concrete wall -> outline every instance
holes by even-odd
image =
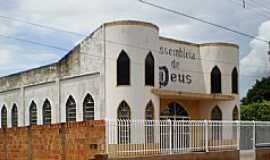
[[[239,106],[239,94],[232,94],[231,83],[231,73],[234,67],[239,68],[239,55],[238,46],[227,43],[219,43],[197,44],[170,39],[159,36],[159,31],[158,27],[150,23],[131,21],[122,21],[105,24],[105,37],[107,42],[105,48],[105,53],[106,61],[105,65],[106,87],[106,103],[107,113],[106,117],[114,120],[117,116],[117,110],[120,103],[124,100],[129,104],[131,111],[131,119],[144,119],[146,105],[151,99],[155,108],[155,116],[158,120],[161,106],[160,98],[152,93],[150,89],[157,88],[168,90],[210,94],[210,78],[211,72],[214,66],[218,66],[222,73],[222,94],[227,95],[233,95],[235,99],[231,101],[217,101],[213,100],[205,101],[198,101],[183,107],[190,107],[186,110],[198,110],[199,115],[191,115],[192,119],[210,119],[209,115],[211,114],[212,108],[219,105],[223,113],[223,118],[227,120],[232,120],[232,113],[234,106]],[[130,59],[130,85],[124,86],[117,86],[117,59],[122,49],[126,52]],[[169,81],[167,86],[160,86],[159,82],[160,78],[159,67],[166,66],[170,72],[182,76],[191,76],[191,84],[185,78],[185,82],[177,82]],[[155,60],[155,87],[145,86],[145,72],[144,67],[146,55],[151,51]],[[182,104],[188,104],[184,101],[181,101]],[[170,101],[179,101],[172,99]]]
[[[82,103],[86,94],[89,93],[93,96],[95,103],[95,119],[115,119],[117,116],[117,110],[120,103],[124,100],[128,103],[131,109],[131,119],[145,119],[145,107],[150,100],[153,102],[155,110],[155,118],[159,120],[160,108],[160,98],[150,91],[154,88],[177,91],[192,92],[210,94],[210,72],[214,66],[218,66],[222,73],[222,94],[232,95],[236,98],[231,101],[203,101],[189,102],[181,101],[178,103],[187,104],[188,110],[196,110],[196,114],[202,115],[192,115],[192,119],[208,119],[212,109],[215,105],[219,105],[223,113],[223,118],[227,120],[232,120],[232,110],[235,105],[239,107],[239,95],[231,93],[231,72],[234,67],[239,68],[239,51],[236,45],[225,43],[219,43],[197,44],[165,38],[159,36],[159,28],[151,23],[134,21],[119,21],[104,24],[81,42],[64,57],[56,63],[5,77],[0,78],[0,109],[5,105],[8,111],[8,126],[11,127],[11,111],[13,104],[17,104],[19,115],[19,126],[29,125],[29,105],[34,100],[38,108],[38,124],[42,124],[42,105],[46,99],[50,100],[52,107],[52,123],[65,122],[65,106],[68,96],[71,95],[75,98],[77,105],[77,120],[82,121]],[[127,86],[117,86],[116,80],[117,58],[122,50],[126,51],[130,59],[131,84]],[[145,86],[145,75],[144,66],[146,56],[151,51],[155,60],[155,86]],[[180,82],[171,80],[166,86],[160,86],[160,75],[159,67],[166,66],[170,72],[184,77],[189,76],[191,81]]]
[[[52,123],[56,123],[65,122],[66,102],[69,96],[72,95],[77,103],[77,121],[81,121],[83,117],[82,113],[83,101],[87,93],[91,94],[95,103],[95,119],[104,119],[105,106],[104,103],[104,75],[103,42],[103,33],[101,28],[89,36],[73,49],[64,57],[56,63],[49,65],[0,78],[0,111],[4,105],[7,107],[8,121],[8,127],[11,127],[11,111],[14,103],[16,104],[18,109],[18,126],[25,126],[29,125],[29,108],[32,101],[36,102],[38,115],[38,124],[42,124],[42,108],[43,104],[46,99],[50,101],[52,109]]]
[[[62,79],[60,79],[42,84],[25,86],[19,89],[3,92],[0,94],[1,110],[3,106],[7,106],[8,122],[8,127],[11,127],[11,113],[13,104],[16,104],[18,109],[18,126],[29,126],[29,117],[30,105],[33,100],[36,103],[37,107],[38,124],[43,124],[42,119],[42,109],[44,101],[47,99],[50,101],[52,109],[52,122],[53,124],[61,122],[65,122],[66,117],[66,102],[69,96],[73,96],[76,102],[77,110],[77,121],[83,121],[82,107],[83,109],[83,101],[88,92],[94,99],[95,107],[95,119],[100,119],[101,113],[100,107],[102,104],[102,96],[100,92],[100,88],[101,82],[99,73],[94,73],[81,76]],[[1,118],[0,121],[1,124]]]
[[[144,119],[144,111],[147,104],[151,99],[153,103],[155,108],[155,117],[159,118],[159,98],[151,93],[152,86],[145,86],[144,64],[146,55],[151,51],[156,61],[156,64],[158,64],[158,59],[156,51],[159,47],[159,35],[158,28],[151,24],[146,23],[126,22],[121,23],[116,23],[109,24],[105,26],[106,32],[106,40],[110,41],[117,42],[117,44],[113,43],[106,43],[106,98],[107,113],[106,117],[110,119],[115,119],[117,116],[117,110],[120,103],[124,100],[129,104],[131,111],[131,119]],[[131,75],[130,80],[130,85],[126,86],[117,86],[117,59],[119,55],[122,50],[126,52],[130,59],[130,71]],[[158,76],[159,74],[158,69],[155,69],[155,84],[158,85]]]

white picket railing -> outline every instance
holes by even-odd
[[[202,152],[226,150],[234,150],[239,149],[240,122],[236,121],[203,121],[181,120],[172,121],[170,120],[158,120],[154,121],[144,120],[107,120],[107,151],[110,157],[122,157],[139,156],[159,154],[178,154],[190,152]]]

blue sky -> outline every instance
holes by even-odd
[[[6,16],[67,30],[81,33],[86,35],[90,33],[101,24],[108,21],[128,19],[147,21],[154,23],[160,26],[160,35],[198,43],[218,41],[236,43],[240,45],[240,84],[241,96],[245,95],[247,89],[253,85],[255,80],[261,77],[270,75],[270,65],[266,53],[268,49],[266,44],[253,39],[244,37],[204,24],[199,23],[186,18],[177,16],[145,5],[140,3],[135,0],[50,0],[43,1],[31,0],[12,0],[8,1],[0,0],[0,16]],[[204,0],[203,2],[198,0],[181,0],[177,1],[159,0],[149,0],[149,1],[163,5],[173,9],[223,25],[243,32],[247,32],[266,39],[270,39],[270,2],[266,0],[247,0],[247,9],[242,8],[241,4],[242,0],[224,0],[220,1],[214,0]],[[66,52],[7,39],[0,37],[0,75],[3,76],[34,67],[48,64],[56,61],[68,52]],[[56,31],[35,27],[27,24],[6,20],[0,18],[0,35],[8,35],[53,45],[63,48],[71,49],[84,37]]]

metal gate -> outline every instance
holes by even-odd
[[[248,122],[240,122],[240,156],[240,160],[255,160],[256,156],[255,158],[255,122],[250,122],[250,121]]]

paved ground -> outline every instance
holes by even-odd
[[[255,154],[254,150],[244,150],[240,151],[240,160],[255,160]]]

